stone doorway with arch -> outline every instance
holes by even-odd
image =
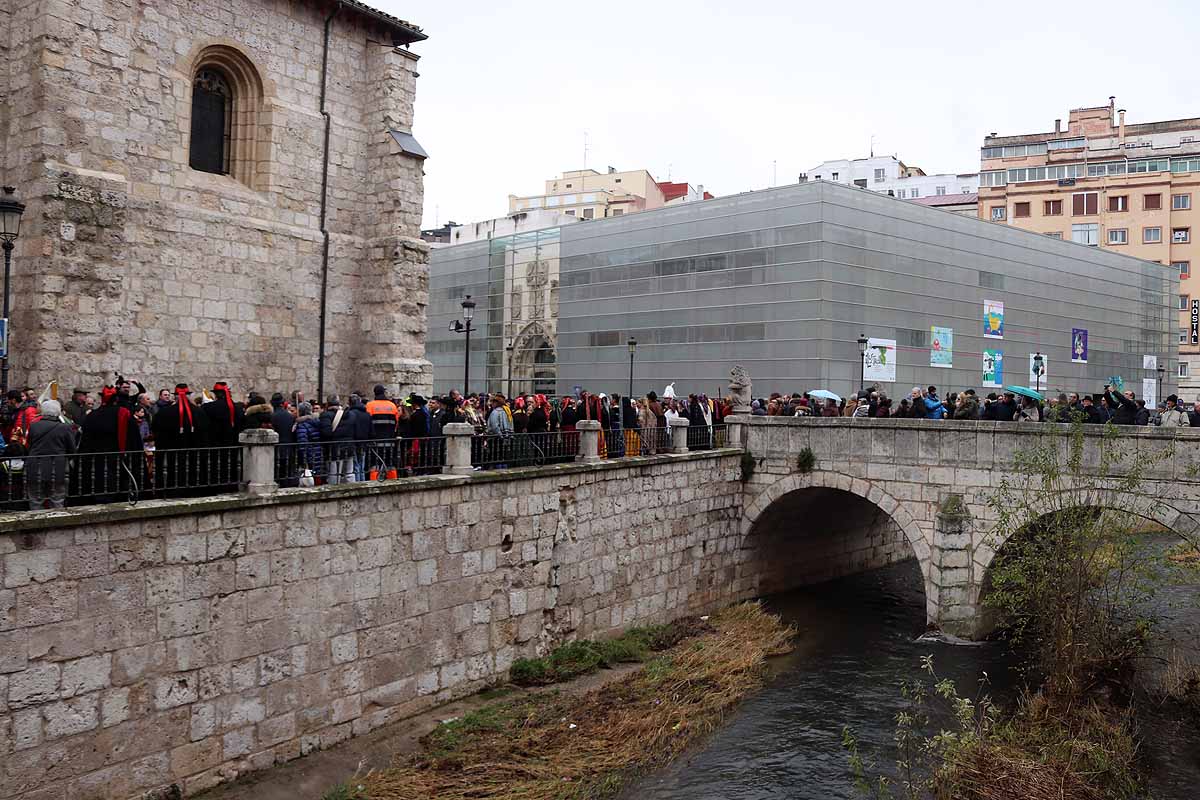
[[[509,382],[511,395],[534,393],[552,395],[556,394],[557,377],[556,352],[553,337],[543,324],[535,321],[528,324],[517,336],[514,341],[509,366]]]

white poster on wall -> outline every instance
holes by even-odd
[[[1148,370],[1157,370],[1157,355],[1143,355],[1143,369]]]
[[[1154,408],[1158,404],[1157,389],[1157,381],[1153,378],[1144,378],[1142,388],[1142,397],[1145,401],[1147,408]]]
[[[897,349],[895,340],[870,338],[864,355],[863,378],[866,383],[894,383],[896,379],[896,359]]]
[[[1029,354],[1029,381],[1028,385],[1035,388],[1039,386],[1045,388],[1047,384],[1047,360],[1045,355],[1040,354]],[[1040,362],[1036,357],[1041,355]]]

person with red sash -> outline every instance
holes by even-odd
[[[128,406],[120,402],[116,386],[105,386],[101,392],[101,407],[84,417],[79,448],[78,495],[83,502],[118,502],[143,485],[146,465],[143,453],[143,442],[138,424]]]
[[[181,383],[175,387],[176,403],[160,410],[153,419],[151,428],[155,443],[155,485],[162,493],[169,496],[184,496],[207,484],[209,479],[207,455],[196,449],[209,447],[209,420],[205,413],[192,404],[189,396],[191,392],[187,384]]]

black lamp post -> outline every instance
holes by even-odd
[[[8,389],[9,358],[8,353],[11,334],[9,323],[11,287],[11,259],[15,241],[19,235],[21,219],[25,206],[15,197],[15,187],[3,187],[0,196],[0,238],[4,254],[3,322],[5,328],[3,340],[3,357],[0,361],[0,394],[6,393]]]
[[[452,321],[449,325],[450,332],[465,333],[465,356],[463,397],[469,396],[470,356],[470,334],[473,329],[472,324],[476,304],[471,295],[467,295],[461,304],[463,311],[463,320]]]
[[[633,394],[634,372],[634,359],[637,346],[637,340],[631,337],[627,343],[629,351],[630,361],[629,390],[628,396],[632,404]]]
[[[1163,401],[1162,394],[1162,382],[1165,376],[1166,368],[1161,363],[1156,367],[1158,386],[1158,391],[1155,400],[1156,404]]]
[[[857,340],[860,352],[860,392],[865,390],[865,355],[869,341],[863,332]]]
[[[512,364],[515,347],[513,343],[509,343],[505,348],[507,364],[507,378],[506,397],[512,397]]]
[[[1034,354],[1033,361],[1035,376],[1035,389],[1040,395],[1040,379],[1043,373],[1043,368],[1044,358],[1039,351]]]

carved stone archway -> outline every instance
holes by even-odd
[[[515,338],[509,367],[511,378],[512,394],[531,393],[554,393],[557,378],[555,341],[543,323],[533,320],[525,326]]]

